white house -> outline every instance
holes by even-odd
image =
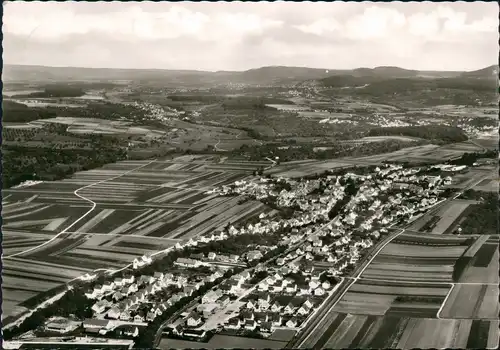
[[[317,281],[312,280],[310,281],[309,282],[309,288],[312,289],[317,289],[315,288],[319,287],[320,283]]]
[[[222,296],[222,292],[219,290],[215,291],[210,291],[203,296],[202,299],[202,303],[206,304],[215,302],[218,299]]]
[[[174,265],[185,267],[197,267],[202,264],[201,263],[201,262],[197,260],[186,258],[178,258],[174,263]]]
[[[270,295],[266,293],[262,293],[264,294],[259,295],[258,302],[259,306],[267,305],[268,308],[270,303],[271,299]]]
[[[311,309],[305,305],[303,305],[297,310],[297,314],[300,315],[304,316],[305,315],[309,314]]]
[[[253,310],[257,308],[257,303],[255,301],[251,300],[249,300],[246,305],[246,308]]]
[[[283,288],[281,284],[279,285],[275,285],[270,287],[269,291],[273,292],[274,293],[279,293],[283,291]]]
[[[275,301],[271,306],[271,311],[274,312],[278,312],[282,309],[282,305],[279,302]]]
[[[103,292],[105,292],[113,290],[115,286],[114,282],[110,282],[110,283],[103,284],[102,289]]]
[[[286,322],[286,326],[290,328],[293,328],[297,326],[297,320],[296,318],[292,318]]]
[[[314,291],[314,295],[317,296],[321,296],[325,294],[325,291],[320,287],[316,288]]]
[[[92,309],[95,313],[100,314],[104,312],[109,306],[111,304],[106,300],[101,300],[93,305],[92,308]]]
[[[266,291],[270,288],[269,287],[268,283],[264,280],[265,281],[261,281],[258,285],[258,290],[261,291]]]
[[[129,311],[125,311],[120,314],[120,320],[123,321],[129,321],[131,318],[130,312]]]
[[[107,313],[107,317],[111,319],[119,319],[121,312],[118,308],[119,307],[112,307]]]
[[[201,316],[198,314],[194,312],[188,317],[187,321],[187,325],[190,327],[196,327],[200,325],[203,322]]]
[[[150,322],[154,321],[155,317],[156,319],[156,315],[155,313],[150,311],[150,312],[147,313],[146,320]]]

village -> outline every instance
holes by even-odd
[[[245,196],[266,202],[279,208],[294,208],[294,215],[261,215],[257,220],[238,227],[231,225],[222,230],[192,238],[162,251],[161,255],[166,256],[174,252],[181,254],[173,263],[173,267],[165,271],[114,278],[87,291],[84,295],[92,301],[92,317],[80,323],[59,318],[50,319],[45,326],[46,330],[63,334],[82,326],[86,333],[103,336],[136,338],[139,332],[164,313],[178,306],[180,301],[184,301],[178,312],[165,323],[164,332],[172,337],[201,340],[214,333],[221,332],[245,336],[268,337],[276,330],[298,331],[307,324],[308,320],[329,296],[334,293],[342,278],[348,275],[374,244],[387,234],[393,225],[402,220],[411,220],[442,200],[445,186],[451,184],[451,177],[431,176],[427,172],[438,169],[449,174],[462,171],[463,167],[452,168],[444,166],[406,169],[395,165],[382,165],[365,174],[347,172],[342,175],[329,175],[307,180],[278,179],[256,176],[250,180],[237,182],[209,191],[222,196]],[[214,242],[222,242],[245,235],[256,236],[276,235],[276,244],[251,244],[239,255],[202,248]],[[146,255],[131,262],[132,270],[138,271],[152,264],[157,257]],[[197,249],[198,253],[182,255],[186,249]],[[88,281],[95,279],[95,275],[85,275],[80,279]]]

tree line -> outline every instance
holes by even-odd
[[[440,143],[455,143],[469,140],[467,136],[461,128],[442,125],[426,125],[424,126],[416,126],[394,127],[387,127],[373,128],[368,132],[368,136],[403,136],[419,138],[429,140]]]

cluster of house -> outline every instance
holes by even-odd
[[[302,296],[322,296],[330,290],[331,286],[329,282],[325,281],[321,284],[320,279],[321,272],[317,271],[314,271],[314,267],[310,265],[311,266],[302,266],[302,275],[309,277],[298,283],[292,277],[282,277],[279,272],[272,275],[259,282],[257,286],[257,290],[265,295],[270,293],[275,294]],[[259,308],[266,310],[270,306],[267,304],[259,302]],[[299,269],[292,269],[292,273],[297,273]],[[254,308],[250,305],[247,305],[248,308]]]
[[[468,134],[474,136],[476,136],[480,134],[483,134],[498,130],[498,127],[493,125],[489,126],[485,125],[481,126],[477,126],[469,124],[467,124],[467,120],[465,120],[465,123],[462,123],[458,125],[458,126]]]
[[[240,264],[246,262],[250,262],[254,260],[257,260],[263,257],[263,254],[261,250],[251,250],[241,255],[233,254],[223,254],[212,252],[210,252],[206,255],[203,253],[192,254],[189,259],[183,259],[183,266],[190,267],[196,267],[202,265],[210,265],[211,262],[217,262],[231,264]],[[271,247],[263,246],[261,248],[265,251]]]
[[[376,169],[374,175],[345,174],[344,178],[356,179],[361,185],[358,191],[347,204],[344,211],[319,230],[304,226],[309,223],[324,222],[334,204],[344,196],[344,189],[338,177],[332,176],[327,178],[327,187],[320,195],[311,195],[311,191],[324,179],[301,181],[288,180],[293,187],[289,190],[282,190],[276,194],[283,205],[290,206],[298,204],[300,209],[293,218],[279,219],[262,217],[260,222],[237,228],[231,225],[228,229],[199,236],[166,249],[164,253],[190,246],[226,239],[231,236],[249,233],[259,234],[275,232],[284,227],[291,229],[291,234],[286,236],[281,243],[288,246],[300,243],[298,247],[276,261],[275,273],[267,277],[255,287],[261,293],[256,301],[247,301],[245,312],[254,314],[248,318],[240,315],[236,320],[229,320],[226,326],[250,329],[262,325],[275,327],[278,323],[273,314],[292,316],[285,322],[292,324],[312,310],[302,305],[308,297],[322,297],[331,287],[328,282],[319,283],[319,273],[310,268],[304,268],[301,261],[327,261],[333,276],[341,275],[344,269],[358,260],[363,249],[369,248],[390,223],[402,215],[411,215],[436,203],[440,185],[447,181],[441,177],[417,176],[416,170],[389,165]],[[205,283],[214,281],[223,276],[223,272],[218,270],[199,280],[193,281],[184,276],[158,272],[153,276],[142,276],[136,281],[134,277],[120,278],[97,287],[85,295],[97,301],[92,308],[98,318],[117,319],[138,322],[152,321],[184,297],[190,296]],[[205,318],[231,301],[230,297],[243,289],[249,288],[246,284],[251,277],[247,271],[234,276],[203,296],[199,306],[186,322],[191,328],[200,326]],[[195,254],[187,258],[179,258],[174,264],[181,267],[194,268],[202,266],[212,266],[210,262],[219,261],[230,263],[249,262],[263,257],[263,250],[255,249],[240,256],[211,253],[207,255]],[[241,193],[272,193],[271,183],[267,178],[252,182],[241,181],[231,190],[242,189]],[[273,293],[292,296],[303,301],[299,306],[297,301],[281,305],[277,303],[265,304]],[[420,187],[399,188],[402,193],[392,194],[381,200],[382,196],[396,184],[401,182]],[[135,270],[152,263],[151,256],[143,256],[132,263]],[[162,290],[174,290],[167,300],[151,301],[153,295]],[[306,283],[296,283],[286,274],[299,272],[308,276]],[[261,313],[269,315],[261,318]]]
[[[452,172],[456,173],[463,172],[467,170],[467,166],[465,165],[456,166],[447,164],[437,164],[439,165],[434,165],[432,168],[438,169],[444,172]],[[444,180],[446,185],[451,184],[452,180],[450,176],[446,176]]]
[[[272,220],[264,218],[257,224],[238,229],[231,227],[228,233],[233,234],[245,232],[271,232],[283,227],[298,227],[327,220],[328,214],[337,201],[344,197],[345,186],[342,185],[343,180],[356,180],[360,185],[358,191],[347,204],[344,210],[328,227],[311,236],[312,229],[308,229],[299,239],[309,235],[309,241],[287,256],[278,260],[279,265],[287,264],[301,257],[310,261],[315,260],[326,261],[332,264],[334,272],[338,274],[350,264],[354,264],[359,258],[361,249],[369,248],[380,235],[379,231],[400,219],[408,219],[437,203],[441,185],[451,184],[451,177],[419,175],[420,169],[406,169],[398,165],[387,164],[376,168],[373,173],[366,175],[350,173],[340,176],[328,176],[322,179],[300,181],[289,179],[272,180],[264,178],[237,181],[233,185],[223,186],[212,191],[221,195],[234,194],[244,194],[260,200],[273,196],[280,207],[299,207],[293,218]],[[328,244],[322,244],[321,236],[329,236],[335,239]],[[323,187],[322,193],[313,190],[319,187]],[[395,194],[385,195],[392,190],[397,190]],[[365,233],[358,235],[352,235],[353,231]],[[285,187],[289,189],[274,190]],[[289,244],[296,243],[290,239]]]
[[[147,113],[147,116],[152,119],[155,119],[160,121],[164,121],[164,122],[169,120],[173,117],[178,117],[183,113],[171,108],[170,107],[168,112],[162,107],[158,105],[153,104],[144,102],[139,103],[134,101],[133,106],[142,110]]]
[[[271,332],[277,327],[295,328],[314,310],[315,305],[324,299],[325,295],[333,286],[327,281],[320,282],[321,272],[315,271],[313,266],[303,268],[299,271],[283,267],[262,266],[254,271],[265,271],[270,274],[255,284],[248,284],[253,275],[247,271],[241,272],[202,296],[200,304],[175,324],[170,325],[170,329],[173,334],[194,337],[202,337],[207,330],[204,324],[216,311],[225,311],[227,306],[233,302],[231,297],[239,294],[245,297],[245,302],[238,305],[238,310],[234,316],[233,311],[229,311],[230,316],[216,325],[226,329],[257,330],[264,332]],[[305,279],[301,282],[297,283],[295,279],[291,277],[290,273],[300,273]]]
[[[117,278],[113,281],[105,284],[96,286],[92,291],[85,293],[87,297],[96,301],[92,308],[97,318],[107,317],[109,319],[139,322],[151,322],[176,303],[185,297],[189,297],[197,290],[207,283],[212,282],[223,276],[223,272],[218,269],[209,275],[196,280],[186,277],[181,274],[175,275],[171,273],[156,272],[153,276],[142,275],[137,280],[132,276],[128,278]],[[165,300],[155,301],[153,297],[156,293],[163,290],[169,292],[169,297]],[[177,262],[179,265],[183,265],[183,259],[179,258]],[[148,305],[147,311],[143,306]]]
[[[119,335],[131,337],[137,337],[139,333],[139,326],[132,324],[118,324],[111,320],[101,319],[97,319],[93,318],[91,319],[87,319],[83,321],[82,325],[85,332],[91,334],[108,335],[113,332],[114,334]]]
[[[379,127],[404,127],[411,126],[412,124],[402,120],[393,118],[394,117],[388,117],[375,113],[369,117],[368,122],[369,124],[378,126]]]
[[[271,333],[278,327],[296,328],[303,320],[306,315],[310,313],[314,306],[309,300],[304,301],[299,299],[296,299],[285,306],[288,313],[292,315],[295,313],[299,316],[291,316],[284,319],[280,312],[261,312],[250,310],[244,310],[236,317],[231,318],[225,323],[224,328],[231,330],[240,330],[242,329],[252,331],[258,330],[263,333]]]

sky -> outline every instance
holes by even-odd
[[[344,2],[217,2],[102,2],[92,3],[83,2],[4,2],[3,33],[3,63],[12,64],[106,68],[137,68],[219,70],[243,70],[265,66],[295,66],[331,69],[350,69],[362,67],[391,66],[423,70],[477,70],[498,62],[498,4],[494,2],[413,2],[408,3]]]

